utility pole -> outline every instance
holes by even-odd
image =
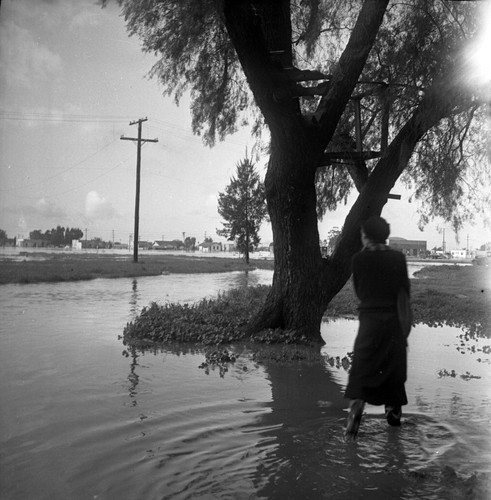
[[[133,242],[134,246],[133,253],[133,259],[134,263],[138,263],[138,252],[139,230],[139,214],[140,192],[140,181],[141,159],[141,144],[145,142],[158,142],[158,139],[142,139],[142,123],[149,118],[142,118],[129,123],[129,125],[138,124],[138,138],[132,138],[121,136],[120,140],[126,140],[137,141],[137,152],[136,175],[136,184],[135,207],[134,234]]]

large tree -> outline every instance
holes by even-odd
[[[256,249],[260,243],[259,230],[266,215],[266,208],[264,187],[252,161],[247,157],[236,164],[236,175],[230,181],[224,192],[218,194],[218,212],[224,220],[222,229],[217,229],[217,235],[226,237],[229,241],[235,241],[239,252],[244,255],[246,263],[249,264],[249,251]]]
[[[269,161],[265,182],[267,203],[273,231],[275,268],[271,292],[253,328],[283,328],[313,340],[320,340],[320,322],[327,305],[349,278],[351,257],[360,247],[359,224],[373,214],[380,214],[398,178],[415,186],[415,196],[422,200],[421,222],[438,215],[458,226],[476,209],[478,185],[489,172],[489,163],[479,163],[478,152],[484,152],[483,137],[473,133],[482,115],[480,96],[467,85],[468,70],[461,65],[466,45],[477,32],[476,2],[432,1],[336,0],[120,0],[130,34],[140,36],[144,49],[160,57],[151,72],[177,101],[189,91],[194,130],[211,146],[248,120],[256,132],[265,125],[269,134]],[[317,219],[354,189],[360,192],[344,224],[336,249],[329,259],[321,258]]]

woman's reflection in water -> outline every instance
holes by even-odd
[[[298,362],[281,363],[270,361],[264,363],[266,372],[271,384],[272,397],[271,412],[262,417],[258,427],[266,430],[261,432],[262,438],[257,446],[260,450],[260,464],[257,468],[254,480],[258,497],[273,499],[289,499],[302,498],[317,499],[380,498],[380,489],[373,482],[374,472],[370,468],[370,461],[378,461],[372,449],[372,439],[354,445],[344,441],[344,426],[346,417],[342,386],[336,383],[323,362]],[[399,469],[402,464],[397,459],[403,459],[403,455],[398,449],[398,436],[385,435],[377,437],[375,448],[384,456],[379,459],[391,461],[385,466],[394,467],[394,461]],[[390,486],[390,492],[395,499],[404,489],[400,475],[396,474]]]

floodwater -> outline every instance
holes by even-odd
[[[401,429],[388,428],[378,407],[368,407],[356,444],[343,442],[346,403],[342,395],[348,376],[341,359],[351,350],[356,331],[356,320],[339,320],[323,324],[323,364],[256,362],[246,347],[234,347],[239,358],[224,371],[199,368],[205,357],[201,350],[169,349],[156,353],[131,351],[127,354],[119,337],[126,323],[152,301],[192,302],[232,287],[270,283],[271,271],[207,275],[179,275],[79,282],[0,286],[2,317],[0,324],[0,498],[11,499],[247,499],[261,498],[282,499],[435,499],[489,498],[491,463],[491,374],[489,340],[462,341],[462,331],[451,327],[432,328],[419,324],[410,335],[408,397]]]

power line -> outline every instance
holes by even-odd
[[[0,120],[28,121],[57,122],[79,122],[83,123],[90,122],[94,123],[101,122],[113,123],[126,121],[128,119],[126,116],[112,115],[83,115],[62,113],[58,116],[52,113],[45,113],[9,111],[0,111]]]
[[[44,183],[50,180],[74,169],[83,163],[87,161],[95,156],[107,148],[117,140],[115,139],[109,143],[103,146],[96,151],[90,155],[71,166],[60,172],[44,179],[41,181],[33,184],[29,184],[17,187],[14,187],[6,189],[0,189],[1,192],[11,191],[33,187]]]
[[[96,115],[72,114],[62,113],[59,117],[52,113],[12,111],[0,111],[0,120],[29,121],[54,122],[94,123],[114,123],[127,121],[129,117],[120,115]],[[170,129],[168,133],[186,139],[192,139],[198,142],[202,143],[201,137],[195,134],[186,127],[180,126],[174,123],[152,117],[151,116],[150,120]],[[228,139],[226,144],[230,145],[243,146],[247,144],[242,141],[237,141],[232,139]],[[215,148],[223,148],[224,144],[219,142],[215,146]],[[151,124],[149,128],[159,128]]]
[[[133,155],[132,154],[125,158],[113,167],[99,175],[84,183],[77,186],[64,191],[52,194],[47,195],[45,196],[50,197],[62,196],[77,190],[88,185],[102,177],[103,177],[118,168],[122,166],[126,161],[130,159]],[[23,195],[23,198],[28,199],[37,199],[40,197],[28,197]]]

